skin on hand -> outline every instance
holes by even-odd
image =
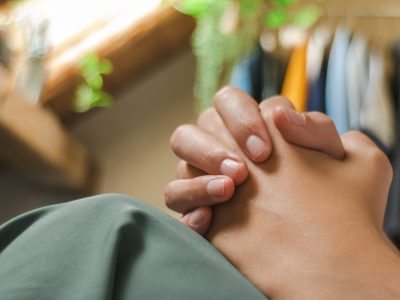
[[[386,197],[391,175],[391,169],[386,157],[369,139],[359,133],[349,133],[342,137],[348,153],[346,157],[342,143],[331,120],[324,115],[317,113],[296,114],[288,100],[281,97],[275,97],[260,104],[262,116],[272,130],[274,153],[267,163],[255,164],[246,158],[246,164],[250,171],[250,178],[239,190],[233,201],[219,206],[216,210],[215,221],[208,237],[239,269],[265,293],[275,299],[335,299],[339,297],[347,299],[399,299],[399,254],[381,230]],[[198,185],[190,190],[191,181],[206,174],[207,169],[199,165],[196,169],[189,162],[200,153],[192,149],[187,156],[188,162],[181,161],[178,170],[178,177],[186,179],[179,188],[172,186],[168,193],[172,204],[181,190],[197,195],[201,201],[180,199],[184,210],[191,211],[180,220],[202,234],[206,232],[212,217],[211,209],[198,203],[207,203],[204,186]],[[246,151],[238,139],[238,135],[231,132],[247,126],[243,123],[235,127],[233,123],[240,123],[242,119],[235,119],[234,112],[222,119],[215,109],[209,109],[199,119],[199,127],[235,153],[245,156]],[[323,153],[311,152],[291,145],[296,145]],[[228,189],[230,194],[234,189],[233,180]],[[329,160],[329,156],[343,161]]]
[[[205,234],[212,220],[212,212],[205,207],[227,202],[233,194],[236,185],[243,183],[248,174],[247,166],[243,158],[246,156],[254,162],[259,163],[268,159],[271,154],[272,144],[265,124],[262,115],[276,108],[275,112],[271,117],[275,122],[282,135],[287,141],[296,145],[322,152],[341,160],[344,156],[344,149],[333,122],[325,115],[318,113],[297,113],[289,100],[281,96],[274,97],[262,102],[259,107],[253,99],[245,93],[233,87],[226,87],[216,95],[213,108],[208,109],[199,116],[198,127],[187,125],[180,126],[173,134],[171,138],[171,146],[175,153],[182,159],[177,168],[177,175],[179,179],[168,184],[165,193],[166,205],[173,210],[182,213],[189,213],[179,220],[201,234]],[[235,140],[216,141],[212,136],[214,130],[223,130],[227,136],[231,135]],[[222,166],[226,160],[236,162],[237,169]],[[219,186],[210,181],[214,178],[205,174],[219,175]],[[190,215],[197,221],[196,225],[190,221]],[[236,165],[231,162],[229,166]]]
[[[275,111],[264,115],[273,145],[273,154],[265,164],[256,164],[247,159],[250,177],[238,190],[232,200],[214,208],[213,223],[207,237],[221,252],[261,290],[273,299],[400,299],[400,265],[399,254],[388,242],[382,230],[383,216],[392,175],[392,170],[387,158],[367,137],[355,131],[342,136],[347,156],[341,162],[323,154],[295,146],[285,141],[270,115],[279,113]],[[221,130],[215,130],[214,137],[222,142],[230,138]]]
[[[265,125],[262,119],[258,105],[249,95],[242,91],[233,87],[225,87],[216,94],[214,101],[215,110],[236,142],[239,147],[248,158],[255,162],[263,162],[270,156],[272,148],[271,141]],[[208,121],[201,117],[200,116],[199,123],[205,123]]]

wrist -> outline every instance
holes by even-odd
[[[398,252],[381,232],[366,226],[360,226],[347,233],[346,239],[342,238],[347,232],[340,229],[332,233],[324,232],[321,237],[312,236],[308,239],[299,238],[297,241],[294,236],[280,235],[281,238],[271,239],[271,234],[267,234],[263,243],[258,243],[259,247],[249,249],[247,245],[255,244],[250,241],[255,236],[248,236],[248,242],[239,244],[234,242],[227,247],[226,242],[219,243],[230,239],[225,234],[211,237],[211,241],[219,248],[224,244],[226,251],[222,251],[232,262],[251,281],[266,295],[274,299],[362,299],[400,299],[400,260]],[[240,228],[235,228],[233,236],[241,235]],[[255,232],[256,228],[247,228],[247,232]],[[245,227],[251,227],[251,221]],[[270,229],[275,226],[269,224]],[[336,234],[338,238],[331,237]]]
[[[311,251],[307,259],[295,267],[291,277],[286,278],[291,282],[285,282],[282,286],[290,286],[290,289],[281,289],[276,292],[274,298],[279,299],[388,299],[400,299],[400,260],[398,252],[388,242],[386,237],[381,233],[370,230],[367,237],[360,233],[359,239],[348,240],[348,244],[343,246],[339,252],[337,248],[331,251],[326,251],[325,255],[319,256]]]

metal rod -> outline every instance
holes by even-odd
[[[367,19],[396,19],[400,20],[400,15],[396,14],[354,14],[348,13],[350,14],[323,14],[322,17],[325,18],[348,18]]]

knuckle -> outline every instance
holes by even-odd
[[[189,194],[188,192],[188,202],[196,202],[196,200],[200,200],[204,199],[205,191],[205,187],[203,183],[199,180],[194,179],[192,182],[192,188],[190,192]]]
[[[264,100],[259,104],[259,106],[261,110],[267,110],[272,108],[273,107],[278,106],[282,106],[287,108],[294,109],[294,106],[291,100],[286,97],[281,95],[277,95]]]
[[[321,113],[322,125],[327,128],[331,128],[336,129],[336,126],[333,120],[329,117]]]
[[[291,100],[290,99],[286,97],[281,95],[276,95],[278,96],[274,96],[266,100],[272,100],[276,102],[276,104],[280,103],[281,104],[288,105],[292,106],[293,105]]]
[[[215,108],[211,107],[209,108],[206,109],[206,110],[202,112],[198,118],[197,123],[199,126],[203,126],[202,125],[207,123],[214,118],[217,113],[216,114]]]
[[[343,134],[342,137],[349,140],[362,140],[369,139],[366,135],[359,131],[353,130],[351,131],[349,131]]]
[[[246,137],[253,134],[258,132],[259,125],[256,120],[252,119],[250,119],[243,122],[239,130],[239,134]]]
[[[173,209],[173,204],[172,189],[173,191],[172,183],[168,183],[164,191],[164,199],[165,203],[168,208]]]
[[[191,224],[185,214],[183,217],[179,218],[179,221],[186,226],[187,226],[193,230],[197,229]]]
[[[200,205],[195,203],[202,203],[206,198],[206,188],[204,184],[200,178],[195,178],[195,179],[188,181],[184,183],[181,182],[179,186],[175,185],[176,181],[168,183],[164,191],[164,197],[165,205],[170,209],[180,213],[185,213],[190,210]]]
[[[176,149],[179,145],[183,137],[188,135],[192,129],[192,125],[186,124],[178,126],[173,133],[170,138],[170,147],[171,145],[172,149]]]
[[[315,118],[322,121],[323,120],[327,118],[331,119],[329,118],[330,117],[325,114],[321,112],[315,111],[310,112],[308,113],[314,117],[312,118]]]
[[[200,154],[199,159],[202,165],[207,165],[212,161],[216,161],[213,159],[219,156],[219,150],[214,147],[209,146],[205,146],[203,150]]]
[[[373,147],[369,152],[368,158],[374,163],[374,165],[381,168],[387,172],[392,172],[392,169],[391,164],[388,157],[387,156],[382,150],[377,147]]]
[[[376,176],[380,176],[391,181],[393,177],[393,169],[388,157],[368,136],[359,131],[351,131],[344,134],[343,136],[350,141],[353,140],[358,141],[358,144],[352,149],[359,154],[368,172],[367,174],[375,174]]]
[[[180,160],[177,166],[176,171],[176,176],[177,178],[181,178],[186,174],[187,166],[187,162],[186,162],[182,160]]]
[[[170,209],[176,212],[182,213],[186,212],[186,211],[185,207],[191,202],[193,197],[190,193],[186,193],[184,198],[182,198],[182,196],[180,192],[175,188],[173,184],[168,184],[164,192],[165,205]]]
[[[227,101],[229,100],[229,96],[238,92],[240,90],[235,87],[229,85],[220,89],[215,95],[213,101],[214,99],[214,106],[222,105]]]
[[[328,129],[335,128],[336,128],[334,121],[328,116],[326,114],[319,112],[310,112],[309,115],[319,126],[325,128],[323,129],[330,128]]]

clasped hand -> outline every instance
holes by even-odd
[[[185,125],[178,128],[171,137],[171,145],[174,151],[182,160],[179,164],[177,173],[179,179],[170,183],[166,189],[166,203],[172,209],[183,214],[181,221],[203,235],[263,292],[274,299],[333,299],[341,296],[347,299],[357,299],[362,297],[382,299],[382,292],[389,298],[396,299],[400,277],[399,255],[382,231],[383,218],[393,170],[386,156],[365,136],[358,132],[350,132],[339,136],[333,123],[327,116],[317,112],[297,113],[289,101],[281,96],[262,102],[259,107],[249,96],[237,89],[228,87],[216,94],[214,107],[204,112],[199,118],[197,126]],[[394,276],[383,283],[381,275],[372,273],[378,269]],[[359,290],[362,285],[370,288]]]

